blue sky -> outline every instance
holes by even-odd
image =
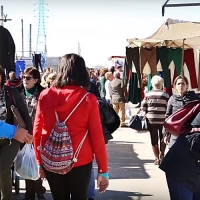
[[[48,56],[61,56],[67,53],[73,52],[77,53],[78,42],[80,42],[82,55],[86,61],[87,66],[96,65],[101,65],[106,63],[108,57],[114,55],[125,55],[126,39],[133,38],[133,37],[142,38],[152,35],[167,18],[169,18],[196,21],[200,21],[199,7],[166,8],[164,18],[161,14],[161,8],[164,2],[163,0],[75,0],[71,1],[67,0],[45,0],[48,5],[48,16],[46,25],[47,29],[47,44]],[[29,50],[28,44],[29,38],[29,24],[32,24],[33,31],[32,38],[32,51],[36,50],[37,26],[37,6],[33,6],[38,1],[30,0],[1,0],[0,4],[4,6],[4,13],[13,20],[4,24],[4,25],[11,33],[15,41],[17,51],[21,51],[21,19],[24,19],[24,35],[25,51]],[[200,3],[200,0],[170,0],[169,3]],[[18,52],[16,53],[19,55],[22,53]]]

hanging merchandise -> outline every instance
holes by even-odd
[[[126,57],[125,61],[126,63],[125,62],[124,77],[125,85],[127,85],[130,78],[130,76],[129,78],[130,72],[134,71],[132,69],[132,65],[134,62],[135,69],[138,76],[139,84],[141,87],[141,78],[140,65],[139,48],[140,47],[130,48],[126,47]]]
[[[147,87],[149,92],[151,89],[151,85],[150,83],[152,76],[157,74],[157,61],[156,52],[156,48],[154,47],[149,48],[141,47],[140,49],[141,65],[141,73],[145,73],[148,74],[148,83]]]
[[[126,57],[125,61],[124,80],[126,86],[128,83],[128,101],[129,101],[134,104],[140,103],[142,98],[141,95],[141,85],[142,87],[141,78],[139,56],[139,47],[131,48],[126,47]]]
[[[199,57],[200,33],[200,24],[196,22],[185,22],[169,19],[163,23],[159,29],[151,36],[143,39],[133,38],[127,40],[129,44],[127,47],[134,49],[136,47],[140,49],[141,65],[141,69],[140,74],[144,73],[148,75],[148,90],[150,87],[150,82],[151,76],[158,74],[163,77],[164,81],[164,89],[170,96],[174,92],[173,87],[173,83],[176,77],[181,74],[187,77],[189,81],[189,89],[193,89],[200,91],[200,60],[197,61],[197,57]],[[126,60],[134,56],[133,52],[132,55],[127,56]],[[186,30],[181,32],[180,30]]]
[[[41,61],[42,69],[45,69],[47,67],[46,62],[46,54],[42,53],[41,56]]]
[[[14,64],[15,58],[15,44],[13,39],[10,33],[7,29],[2,26],[0,26],[0,65],[5,69],[7,74],[11,71],[15,71],[15,62]]]
[[[156,52],[156,48],[152,47],[154,48],[147,48],[141,47],[140,51],[141,61],[141,73],[143,73],[143,70],[147,62],[148,62],[150,67],[152,76],[156,75],[157,73],[157,66],[156,68],[157,64]]]
[[[194,55],[193,49],[188,49],[184,50],[184,62],[186,65],[188,69],[190,79],[191,87],[192,89],[197,88],[198,88],[197,78],[195,66]]]
[[[164,46],[162,47],[157,47],[157,62],[161,61],[160,62],[162,67],[163,75],[164,83],[164,87],[169,88],[167,87],[171,87],[171,81],[169,77],[170,77],[169,63],[168,54],[168,48]]]
[[[40,69],[42,73],[43,71],[41,60],[41,54],[37,54],[35,53],[33,54],[32,55],[32,59],[34,67],[36,67],[39,71],[39,67],[40,65]]]
[[[170,64],[173,60],[175,67],[175,71],[172,82],[173,82],[176,77],[177,76],[181,74],[182,66],[181,67],[182,59],[182,49],[180,48],[175,48],[177,49],[172,48],[168,48],[168,56],[169,62]]]
[[[168,53],[168,48],[165,46],[161,46],[163,47],[157,47],[156,54],[157,52],[157,63],[159,63],[160,62],[162,70],[158,70],[163,78],[164,82],[164,87],[166,92],[171,96],[172,94],[172,85],[171,81],[169,65],[170,63],[169,64]]]
[[[26,64],[24,60],[17,60],[15,64],[15,68],[16,78],[19,78],[20,74],[20,73],[24,73],[25,67],[26,69]]]

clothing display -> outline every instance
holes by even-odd
[[[11,34],[10,33],[7,29],[2,26],[0,26],[0,64],[6,71],[8,74],[11,71],[15,71],[15,62],[14,64],[15,58],[15,44]]]
[[[141,86],[141,77],[140,64],[140,60],[139,47],[130,48],[126,47],[126,55],[125,64],[124,75],[125,85],[127,85],[128,81],[129,79],[130,81],[130,72],[132,72],[132,67],[134,63],[135,69],[138,77],[139,83],[140,88]]]
[[[191,88],[198,88],[197,78],[195,66],[194,55],[193,49],[188,49],[184,50],[184,62],[187,66],[189,73],[190,78]]]
[[[46,54],[42,53],[41,56],[41,61],[42,69],[45,69],[47,67],[46,60]]]
[[[198,54],[198,65],[197,63],[198,67],[198,71],[199,69],[198,74],[198,90],[200,90],[200,51]]]
[[[164,84],[165,92],[167,92],[171,97],[172,93],[172,85],[169,66],[170,65],[168,57],[168,48],[165,46],[161,46],[163,47],[157,47],[156,51],[157,57],[157,63],[159,63],[160,61],[161,67],[163,69],[159,70],[156,71],[159,71],[158,74],[159,75],[164,79]]]
[[[169,88],[167,87],[171,87],[171,81],[169,77],[170,77],[169,63],[170,65],[168,58],[168,48],[164,46],[162,47],[158,47],[156,48],[157,62],[161,61],[160,62],[162,67],[163,74],[162,78],[163,76],[164,82],[164,87]]]
[[[177,49],[172,48],[168,48],[168,55],[169,63],[170,65],[171,61],[173,61],[175,65],[175,72],[173,78],[174,76],[173,80],[170,80],[173,82],[176,76],[180,75],[181,74],[181,70],[182,66],[181,67],[182,59],[182,49],[180,48],[175,48]]]
[[[41,59],[42,55],[41,57],[41,54],[38,54],[34,53],[33,55],[32,53],[33,61],[32,59],[34,67],[36,67],[39,71],[39,67],[40,65],[40,70],[43,72],[42,64]]]
[[[24,60],[17,60],[15,64],[15,68],[16,78],[19,78],[20,74],[21,71],[23,73],[26,67],[26,64]]]
[[[143,73],[144,68],[147,62],[148,62],[148,63],[150,67],[152,76],[156,75],[157,73],[157,63],[156,52],[156,48],[152,47],[154,48],[147,48],[141,47],[140,49],[141,65],[141,73]]]
[[[184,66],[182,66],[182,48],[171,48],[164,46],[159,47],[149,47],[151,48],[143,47],[136,47],[132,48],[126,47],[126,54],[124,74],[124,81],[125,85],[129,84],[128,87],[128,100],[134,104],[139,103],[143,97],[142,98],[143,87],[141,78],[143,72],[148,76],[147,83],[147,91],[151,91],[151,80],[152,76],[157,75],[161,76],[164,80],[164,91],[168,93],[170,97],[173,93],[173,83],[175,79],[178,75],[184,74],[188,78],[189,82],[189,88],[191,84],[191,89],[196,89],[200,90],[200,59],[198,59],[199,55],[199,49],[184,49]],[[141,58],[141,64],[139,63]]]
[[[139,59],[140,61],[139,47],[131,48],[126,47],[126,54],[124,74],[124,81],[125,87],[128,83],[129,84],[128,89],[128,101],[132,102],[134,104],[141,102],[141,87],[142,85],[141,80],[140,63]]]
[[[140,102],[141,102],[142,98],[142,95],[141,88],[138,87],[138,77],[137,73],[131,72],[129,84],[128,91],[128,102],[130,101],[131,103],[136,104]]]

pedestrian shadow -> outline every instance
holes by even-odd
[[[131,145],[136,144],[144,144],[144,142],[135,142],[121,141],[115,141],[116,144],[133,144]],[[109,143],[111,142],[110,140]]]
[[[138,154],[135,153],[133,148],[134,144],[129,144],[125,142],[116,141],[110,141],[108,145],[107,144],[107,149],[109,161],[109,171],[110,179],[146,179],[150,178],[149,174],[145,171],[144,164],[147,163],[153,163],[154,160],[142,160],[138,158]],[[95,164],[94,167],[98,167]]]
[[[13,200],[20,200],[24,199],[25,195],[24,192],[26,192],[22,190],[24,189],[20,189],[20,194],[16,195],[13,195]],[[44,194],[44,196],[46,199],[47,200],[53,200],[53,198],[51,193],[49,190],[45,192],[47,193]],[[37,196],[36,194],[36,198],[37,200]]]
[[[95,197],[95,200],[140,200],[144,199],[141,197],[153,196],[150,194],[144,194],[137,192],[131,192],[121,191],[117,191],[107,190],[105,193],[101,194],[98,193],[98,190]]]

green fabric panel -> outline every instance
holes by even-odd
[[[152,75],[150,73],[148,76],[148,82],[147,87],[149,92],[152,88],[151,85],[151,81]]]
[[[158,47],[157,50],[157,61],[161,61],[160,62],[162,66],[163,71],[162,76],[164,80],[164,87],[171,87],[171,80],[169,66],[170,62],[169,64],[168,52],[168,48],[164,46],[162,47]]]
[[[134,104],[136,104],[140,102],[141,102],[141,90],[142,89],[138,88],[138,80],[137,73],[132,73],[132,75],[130,79],[129,86],[128,92],[129,90],[128,97],[128,101],[129,101]]]
[[[182,66],[181,67],[182,59],[182,49],[180,48],[175,49],[171,48],[168,48],[168,53],[169,65],[173,59],[174,62],[177,75],[180,75],[181,74],[181,70]]]

